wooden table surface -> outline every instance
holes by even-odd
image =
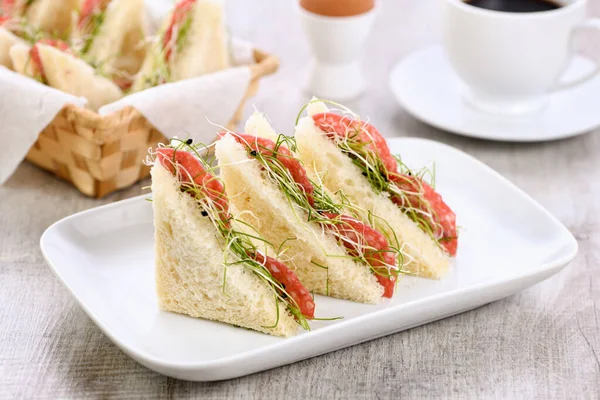
[[[66,184],[25,162],[0,190],[0,398],[111,398],[159,398],[176,397],[281,399],[286,398],[388,398],[392,397],[593,398],[600,396],[600,336],[598,320],[600,297],[600,139],[599,131],[566,140],[537,144],[495,143],[459,137],[430,127],[412,118],[398,107],[387,85],[389,69],[402,57],[419,48],[439,41],[437,0],[386,0],[369,43],[364,64],[370,88],[362,99],[347,104],[361,114],[369,116],[386,136],[419,136],[444,142],[470,153],[509,178],[557,216],[576,236],[581,250],[575,261],[557,276],[513,296],[460,315],[298,363],[230,381],[210,383],[192,383],[167,378],[142,367],[123,353],[96,327],[46,265],[39,250],[39,237],[50,224],[73,213],[139,194],[147,181],[101,200],[88,199]],[[268,113],[278,131],[290,132],[297,112],[308,97],[300,88],[306,77],[309,50],[301,32],[292,1],[228,1],[232,32],[281,57],[282,65],[278,75],[265,81],[254,103],[257,108]]]

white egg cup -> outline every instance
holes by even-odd
[[[360,60],[365,42],[376,16],[378,9],[377,1],[375,7],[365,13],[348,17],[332,17],[320,15],[310,12],[298,5],[297,7],[305,33],[313,51],[313,65],[311,74],[308,84],[308,89],[313,95],[323,98],[338,100],[347,100],[355,98],[365,90],[366,84],[360,66]]]

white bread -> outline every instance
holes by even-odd
[[[201,75],[218,71],[229,67],[229,52],[228,41],[224,18],[224,0],[197,0],[193,10],[193,21],[187,39],[187,44],[180,52],[175,54],[171,68],[171,80],[177,81],[194,77]]]
[[[191,27],[187,33],[185,44],[179,53],[174,52],[168,67],[170,73],[169,81],[173,82],[191,78],[225,69],[230,67],[228,38],[224,20],[224,5],[223,0],[197,0],[191,11],[192,17]],[[133,91],[138,91],[149,87],[147,80],[159,66],[159,62],[165,56],[162,48],[163,44],[162,37],[152,47],[148,53],[133,86]],[[163,32],[167,27],[172,15],[169,15],[163,24]]]
[[[89,108],[96,111],[103,105],[117,100],[122,97],[122,93],[118,86],[108,79],[98,75],[92,67],[82,60],[48,45],[38,44],[39,53],[48,85],[66,93],[87,98]],[[15,71],[34,78],[34,72],[30,61],[29,46],[15,45],[10,50],[11,57]]]
[[[267,119],[265,115],[257,111],[255,111],[245,123],[245,132],[251,135],[264,138],[269,139],[273,141],[277,141],[279,136],[275,130]]]
[[[311,116],[320,113],[328,112],[329,110],[326,104],[322,101],[313,96],[310,101],[307,105],[306,107],[307,115]]]
[[[115,71],[124,71],[133,76],[140,70],[149,46],[145,41],[146,31],[141,29],[141,24],[139,29],[131,30],[125,34],[122,45],[121,52],[115,60],[114,65],[112,66]]]
[[[238,216],[255,227],[275,248],[282,246],[284,253],[281,259],[294,269],[297,275],[307,289],[318,293],[365,303],[377,303],[383,295],[383,289],[368,266],[354,261],[348,257],[344,248],[338,244],[335,238],[314,222],[307,222],[307,213],[298,206],[288,200],[276,184],[269,180],[258,161],[249,161],[245,148],[228,135],[217,142],[215,152],[218,159],[222,178],[227,188],[229,199],[237,209],[250,211]]]
[[[34,77],[35,71],[32,64],[30,60],[30,53],[31,47],[24,43],[20,43],[12,46],[9,51],[9,55],[11,59],[11,63],[15,71],[25,76]]]
[[[10,69],[14,69],[10,55],[10,49],[13,45],[20,44],[25,44],[25,41],[15,35],[8,30],[0,26],[0,65],[4,66]]]
[[[223,248],[226,244],[208,218],[202,216],[195,200],[187,194],[181,192],[177,181],[170,172],[157,163],[152,167],[152,204],[154,212],[156,285],[159,305],[163,310],[227,323],[279,336],[290,336],[296,333],[298,326],[283,303],[276,305],[273,293],[263,281],[242,265],[229,265],[225,270]],[[271,329],[264,327],[274,325],[277,320],[277,307],[279,307],[279,320],[277,326]]]
[[[118,70],[123,70],[131,74],[135,74],[139,70],[145,55],[144,39],[145,35],[144,16],[144,0],[112,0],[105,9],[104,20],[85,55],[86,60],[94,65],[99,66],[108,73]],[[85,34],[76,29],[74,36],[80,40]]]
[[[332,192],[340,191],[366,212],[361,213],[362,221],[367,222],[369,217],[368,212],[373,213],[381,221],[386,221],[376,224],[378,228],[386,232],[389,237],[396,235],[402,246],[401,250],[406,255],[403,268],[419,276],[439,279],[447,273],[450,265],[450,257],[424,232],[391,201],[387,193],[376,193],[367,179],[361,174],[361,170],[353,164],[350,158],[341,152],[337,146],[323,134],[315,125],[313,119],[309,116],[301,119],[295,129],[295,133],[298,155],[305,165],[308,175],[314,179],[320,179],[324,186]],[[309,107],[309,114],[327,111],[321,103],[312,103]]]
[[[161,57],[158,53],[160,44],[158,42],[153,44],[146,54],[140,69],[137,73],[131,88],[132,92],[142,91],[155,85],[150,83],[149,82],[154,72],[158,68],[157,61],[157,57]]]
[[[26,9],[25,16],[29,24],[38,30],[52,34],[54,36],[64,38],[71,32],[72,19],[72,15],[79,5],[79,0],[61,0],[59,6],[57,0],[36,0]]]

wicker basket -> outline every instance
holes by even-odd
[[[101,116],[94,112],[72,105],[67,105],[58,113],[54,119],[40,134],[37,141],[26,156],[27,160],[69,182],[86,195],[99,198],[119,189],[125,188],[149,175],[149,168],[141,163],[149,148],[167,140],[142,114],[132,107],[127,107],[110,115]],[[256,64],[250,66],[251,72],[251,81],[245,96],[227,127],[234,130],[243,116],[245,101],[256,93],[260,78],[273,73],[277,70],[279,63],[275,57],[255,49],[254,54]]]

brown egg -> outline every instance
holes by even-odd
[[[372,9],[375,4],[375,0],[300,0],[300,5],[306,10],[313,13],[326,16],[341,17],[358,15],[366,12]]]

